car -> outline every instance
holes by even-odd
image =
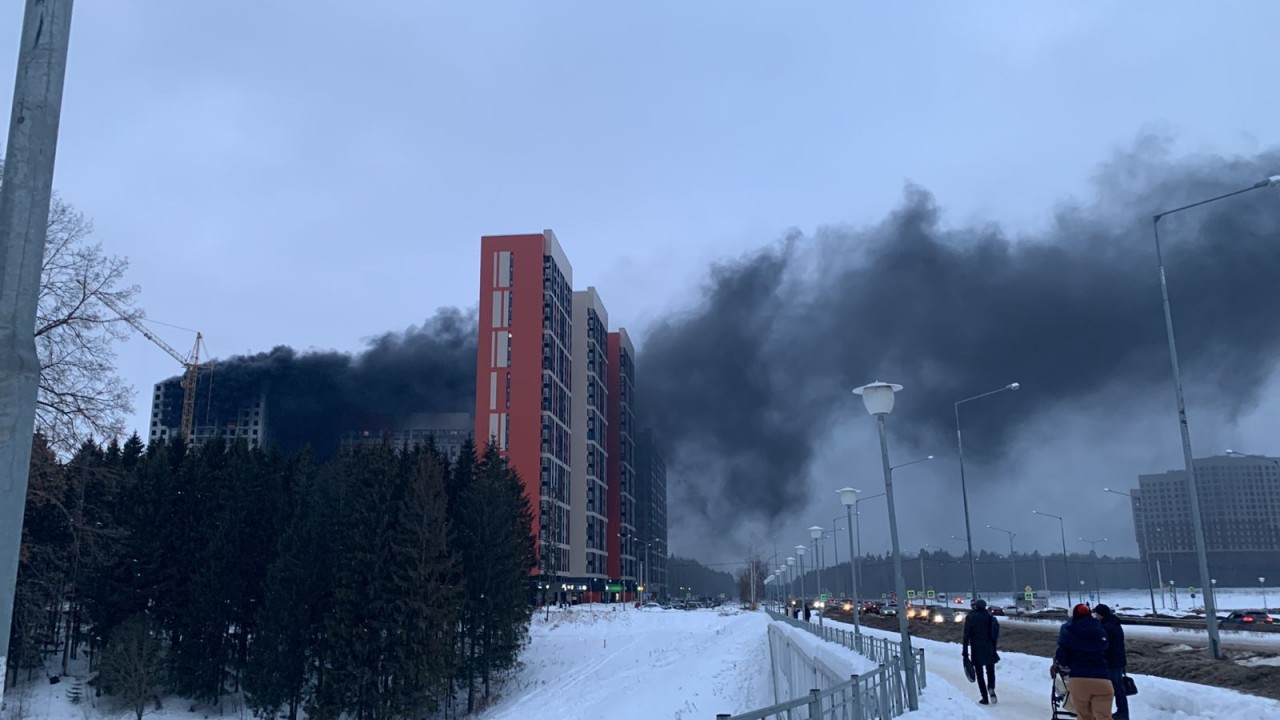
[[[1006,613],[1004,607],[992,605],[987,607],[991,614],[995,616],[1004,616]]]
[[[882,606],[880,614],[886,616],[898,616],[898,607],[895,602]]]
[[[1275,619],[1268,612],[1260,610],[1235,611],[1221,621],[1221,625],[1247,629],[1255,628],[1262,629],[1273,629],[1275,625]]]

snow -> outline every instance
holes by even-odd
[[[743,612],[736,610],[638,610],[624,605],[579,606],[564,612],[552,612],[549,622],[539,612],[531,628],[531,641],[522,656],[523,670],[502,688],[500,701],[478,716],[483,720],[526,720],[533,717],[568,719],[608,717],[612,720],[667,718],[682,720],[713,718],[718,713],[742,712],[774,704],[767,635],[768,616],[762,612]]]
[[[1216,591],[1217,610],[1223,616],[1237,610],[1258,610],[1264,608],[1264,603],[1274,605],[1280,601],[1280,588],[1221,588]],[[1090,603],[1106,603],[1119,613],[1123,609],[1128,614],[1143,614],[1151,612],[1151,594],[1145,589],[1105,590]],[[1178,611],[1173,609],[1173,598],[1166,588],[1163,595],[1159,589],[1155,590],[1156,607],[1159,612],[1171,615],[1186,615],[1193,608],[1203,609],[1204,601],[1203,594],[1198,593],[1193,601],[1185,586],[1179,586],[1177,592]],[[1060,604],[1066,597],[1065,592],[1055,592],[1052,600]],[[1072,598],[1078,601],[1079,593],[1073,589]]]
[[[629,606],[596,605],[551,612],[549,621],[539,612],[531,627],[531,642],[522,655],[522,666],[498,688],[492,705],[475,716],[481,720],[524,720],[535,716],[568,720],[582,718],[695,720],[762,708],[775,703],[767,635],[770,619],[765,613],[727,610],[637,610]],[[997,669],[998,705],[979,707],[976,687],[964,677],[958,644],[913,638],[914,645],[925,648],[928,676],[919,711],[910,715],[911,720],[959,720],[1048,716],[1050,687],[1048,658],[1005,652]],[[1207,686],[1135,674],[1140,693],[1130,699],[1135,717],[1219,720],[1258,720],[1280,718],[1280,702]],[[25,720],[74,720],[123,716],[86,691],[81,705],[72,704],[67,695],[79,682],[68,676],[55,686],[39,681],[21,684],[6,695],[6,718],[17,710]],[[873,668],[872,662],[837,644],[826,642],[786,623],[776,623],[801,648],[850,676]],[[220,710],[205,707],[193,708],[191,702],[167,697],[161,710],[148,712],[148,720],[190,720],[250,717],[235,697],[228,697]],[[1246,665],[1280,665],[1274,656],[1240,659]],[[897,639],[897,634],[864,627],[866,634]],[[846,628],[853,626],[827,619],[828,623]]]
[[[1131,714],[1136,717],[1149,717],[1215,720],[1272,720],[1280,716],[1280,702],[1220,688],[1144,675],[1132,675],[1139,689],[1139,694],[1129,698]],[[1049,659],[1025,654],[1000,652],[1001,661],[997,666],[997,686],[999,704],[982,708],[985,716],[1000,718],[1023,718],[1047,715],[1050,707]],[[968,703],[977,703],[976,685],[971,685],[964,676],[959,644],[913,638],[913,645],[925,648],[929,695],[935,691],[935,674],[939,685],[967,688]],[[865,627],[862,632],[896,639],[897,634]],[[850,629],[852,624],[828,622]],[[923,720],[924,714],[912,720]]]

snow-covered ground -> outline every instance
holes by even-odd
[[[628,605],[578,606],[566,612],[552,612],[549,622],[539,612],[531,628],[531,643],[522,656],[523,669],[501,689],[502,697],[479,717],[483,720],[526,720],[530,718],[636,720],[668,719],[687,720],[714,718],[717,713],[737,713],[773,704],[767,632],[768,618],[764,612],[743,612],[736,610],[636,610]]]
[[[1224,616],[1235,610],[1256,610],[1265,608],[1264,602],[1273,607],[1280,605],[1280,588],[1222,588],[1217,591],[1215,596],[1219,613]],[[1117,610],[1130,609],[1136,614],[1151,613],[1151,593],[1145,589],[1111,590],[1104,589],[1099,596],[1084,595],[1083,599],[1093,604],[1104,603]],[[1199,592],[1192,598],[1185,587],[1179,586],[1177,590],[1177,610],[1175,610],[1173,594],[1166,589],[1163,594],[1157,588],[1154,593],[1157,611],[1173,615],[1188,613],[1194,608],[1203,608],[1204,602],[1203,594]],[[1067,594],[1062,591],[1053,591],[1049,599],[1051,606],[1066,607]],[[1071,595],[1072,601],[1079,602],[1082,595],[1074,589]],[[988,597],[1008,598],[1007,590],[1002,596],[993,594]]]
[[[1280,702],[1223,689],[1143,675],[1133,675],[1140,693],[1130,698],[1131,714],[1136,717],[1219,720],[1272,720],[1280,717]],[[1050,680],[1048,673],[1050,659],[1025,654],[1001,652],[1001,661],[997,666],[998,705],[982,707],[982,716],[1008,719],[1047,716],[1049,711]],[[967,701],[958,703],[958,709],[977,701],[977,686],[970,684],[964,676],[959,644],[913,638],[912,642],[925,650],[930,695],[940,686],[943,694],[950,698],[955,688],[963,688]],[[864,627],[863,632],[896,639],[897,634]],[[852,625],[827,620],[828,622],[850,630]],[[952,715],[949,717],[969,717],[969,715]],[[927,697],[923,702],[932,703]]]

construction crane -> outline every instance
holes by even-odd
[[[179,430],[181,437],[185,440],[190,439],[193,429],[195,404],[199,374],[200,370],[211,367],[207,364],[201,364],[200,359],[202,344],[202,334],[197,331],[194,345],[190,353],[185,356],[153,333],[137,319],[128,313],[109,297],[98,293],[97,298],[139,333],[166,352],[183,366],[184,372],[181,384],[183,391],[183,400],[181,422]]]

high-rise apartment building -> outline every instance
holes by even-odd
[[[586,598],[595,601],[603,598],[609,576],[607,539],[609,528],[607,511],[608,481],[607,467],[608,413],[607,369],[608,365],[608,316],[595,287],[573,294],[571,453],[569,568],[573,581],[586,586]]]
[[[230,441],[242,439],[251,447],[263,447],[268,440],[267,395],[263,392],[248,394],[241,398],[226,399],[216,403],[205,401],[210,395],[211,374],[201,375],[196,388],[196,410],[189,445],[200,446],[214,438],[224,438]],[[160,445],[180,435],[182,408],[184,393],[180,378],[172,378],[154,385],[152,406],[148,438],[150,443]]]
[[[488,236],[481,239],[481,261],[477,365],[476,440],[478,448],[493,440],[523,480],[534,511],[534,530],[538,539],[539,563],[535,572],[541,584],[550,584],[557,596],[566,597],[570,591],[563,579],[569,568],[571,525],[570,498],[572,357],[572,269],[553,232],[547,230],[540,234]]]
[[[1280,458],[1251,456],[1214,456],[1195,460],[1203,529],[1212,572],[1225,574],[1234,569],[1247,578],[1266,567],[1280,550]],[[1190,495],[1185,470],[1172,470],[1165,473],[1139,475],[1139,487],[1131,492],[1135,532],[1142,556],[1162,560],[1162,573],[1166,582],[1176,572],[1179,584],[1191,578],[1190,569],[1194,563],[1195,544],[1190,509]]]
[[[639,432],[636,438],[636,533],[638,541],[643,547],[638,549],[642,563],[641,578],[650,592],[659,597],[669,597],[667,582],[667,558],[668,552],[666,466],[652,429],[646,428]]]
[[[634,347],[624,328],[608,334],[607,392],[609,397],[608,408],[608,443],[607,448],[609,573],[611,578],[619,578],[628,592],[635,588],[638,576],[635,516],[635,424]]]
[[[411,416],[399,426],[385,431],[363,429],[349,431],[341,440],[342,446],[387,442],[396,449],[434,443],[435,447],[452,462],[457,460],[475,428],[474,419],[470,413],[420,413]]]

